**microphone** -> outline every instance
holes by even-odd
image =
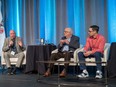
[[[15,42],[15,39],[13,37],[11,40],[12,42],[11,47],[13,47]]]
[[[14,44],[15,39],[13,38],[11,40]]]

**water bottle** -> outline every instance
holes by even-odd
[[[42,37],[40,40],[40,44],[43,45],[44,45],[44,39]]]

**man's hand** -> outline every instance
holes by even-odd
[[[20,41],[18,41],[18,45],[22,47],[22,42]]]
[[[92,51],[86,51],[88,52],[84,52],[84,56],[88,56],[92,54]]]
[[[64,40],[60,40],[60,44],[63,44],[64,42]]]
[[[69,44],[69,42],[66,38],[65,43],[68,44]]]
[[[9,42],[9,47],[13,45],[14,44],[12,40]]]
[[[65,40],[60,40],[60,44],[62,45],[64,43],[69,44],[69,42],[66,38]]]

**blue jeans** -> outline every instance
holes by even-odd
[[[101,63],[98,63],[99,62],[101,62],[101,57],[103,57],[103,54],[99,52],[95,52],[95,53],[89,56],[85,57],[83,53],[84,52],[79,52],[78,54],[79,60],[80,62],[84,62],[85,63],[80,63],[80,69],[82,70],[86,69],[85,60],[85,58],[89,57],[92,58],[90,57],[95,57],[95,61],[97,62],[96,64],[97,66],[97,70],[100,70],[101,72],[102,68]]]

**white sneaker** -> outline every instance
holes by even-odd
[[[97,69],[95,78],[97,79],[101,79],[102,77],[102,73],[99,69],[98,71]]]
[[[85,78],[89,77],[89,74],[88,74],[87,70],[82,70],[84,71],[80,74],[76,76],[80,78]]]

